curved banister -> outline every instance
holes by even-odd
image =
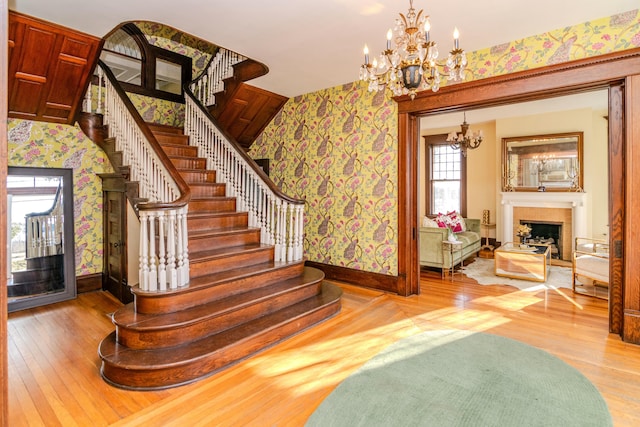
[[[254,172],[258,174],[271,191],[280,198],[294,204],[300,204],[304,205],[305,201],[301,199],[297,199],[283,193],[275,184],[271,179],[244,150],[236,140],[224,129],[219,125],[217,121],[210,113],[200,102],[196,102],[195,104],[201,112],[203,114],[217,127],[219,132],[228,140],[228,142],[235,146],[238,155],[242,157],[248,164],[252,168]],[[197,101],[197,98],[190,88],[185,86],[185,97],[188,96]]]
[[[172,209],[178,207],[183,207],[189,203],[191,196],[191,192],[189,187],[186,183],[160,145],[154,135],[149,128],[125,92],[121,87],[113,73],[105,63],[98,59],[98,64],[102,69],[118,95],[154,151],[161,161],[176,184],[180,193],[180,197],[174,201],[168,202],[163,202],[155,201],[140,203],[136,206],[140,210],[161,210]]]

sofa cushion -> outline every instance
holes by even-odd
[[[466,231],[464,232],[460,232],[455,234],[456,238],[463,243],[463,247],[471,246],[472,245],[480,240],[480,236],[478,233],[470,231]]]

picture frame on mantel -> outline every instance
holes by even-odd
[[[502,164],[503,191],[528,191],[583,192],[583,132],[568,132],[563,133],[502,138],[503,159]]]

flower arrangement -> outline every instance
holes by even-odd
[[[531,227],[529,225],[525,224],[519,224],[516,230],[516,234],[521,237],[525,237],[530,235],[531,229]]]

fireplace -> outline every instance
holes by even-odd
[[[562,247],[563,233],[563,222],[548,222],[544,221],[520,219],[520,224],[526,224],[531,228],[530,237],[527,241],[532,244],[549,244],[552,259],[564,259]]]
[[[540,221],[550,223],[562,223],[562,231],[560,239],[562,246],[559,258],[565,260],[570,260],[575,237],[587,237],[587,194],[583,192],[501,192],[502,213],[501,224],[499,229],[502,233],[499,237],[504,242],[513,242],[519,240],[515,233],[515,229],[521,220]]]

